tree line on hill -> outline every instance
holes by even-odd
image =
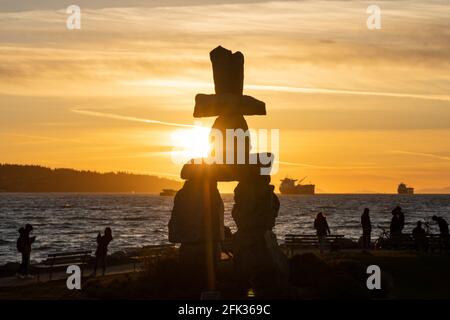
[[[181,188],[181,183],[174,180],[154,176],[121,172],[100,173],[91,171],[82,171],[71,169],[53,169],[35,165],[26,165],[0,164],[0,192],[139,192],[154,193],[159,192],[163,189],[177,189]]]

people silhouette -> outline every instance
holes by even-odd
[[[102,236],[100,232],[98,233],[96,241],[97,241],[97,248],[95,254],[96,258],[95,261],[95,265],[93,275],[96,275],[98,266],[101,265],[102,269],[102,274],[104,277],[106,270],[106,264],[107,252],[109,243],[113,240],[112,233],[112,231],[110,227],[106,227],[104,231],[104,235]]]
[[[401,242],[401,237],[402,231],[404,227],[404,215],[400,206],[396,206],[392,211],[392,217],[390,227],[390,239],[394,248],[395,247],[399,244],[400,240]]]
[[[32,232],[33,228],[31,224],[26,224],[24,229],[22,226],[18,231],[19,233],[19,237],[17,241],[17,249],[21,254],[21,263],[17,273],[18,278],[26,278],[26,277],[30,278],[33,277],[29,274],[30,258],[32,249],[31,246],[34,241],[35,241],[36,237],[30,237],[30,233]]]
[[[401,207],[399,206],[398,206],[393,210],[397,210],[396,211],[398,215],[399,223],[399,228],[400,234],[401,234],[404,228],[405,222],[405,217]]]
[[[428,240],[427,238],[425,229],[422,228],[422,223],[421,221],[417,221],[417,226],[413,229],[412,234],[414,240],[414,244],[417,251],[427,251],[428,249]]]
[[[370,214],[369,216],[370,210],[367,208],[365,208],[363,213],[361,216],[361,224],[363,232],[362,237],[362,245],[363,249],[370,249],[371,247],[371,231],[372,227],[371,225]]]
[[[326,236],[331,233],[325,216],[324,216],[322,212],[319,212],[316,217],[314,221],[314,227],[316,230],[318,241],[320,253],[323,253],[325,248],[326,240]]]
[[[432,218],[432,220],[438,223],[439,228],[440,232],[439,243],[440,250],[447,249],[449,248],[449,229],[447,221],[442,217],[439,217],[435,215]]]

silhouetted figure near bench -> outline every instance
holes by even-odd
[[[447,221],[442,217],[437,217],[435,214],[432,218],[432,220],[437,222],[439,227],[440,232],[439,245],[441,250],[445,249],[449,249],[449,229]]]
[[[421,221],[417,221],[417,226],[413,229],[412,234],[414,240],[414,244],[417,251],[427,251],[428,249],[428,240],[426,235],[426,231],[422,228],[422,223]]]
[[[314,221],[314,227],[316,230],[318,238],[318,242],[320,251],[320,253],[323,253],[324,251],[326,240],[326,236],[331,233],[325,216],[324,216],[322,212],[319,212],[316,217]]]
[[[104,277],[106,270],[106,264],[107,252],[109,243],[113,240],[111,228],[107,227],[106,227],[104,231],[104,235],[102,236],[100,232],[98,233],[96,241],[97,241],[97,248],[95,254],[96,257],[94,270],[93,275],[96,275],[97,269],[100,264],[102,268],[102,273]]]
[[[397,206],[394,210],[397,212],[399,220],[400,226],[400,234],[401,234],[404,228],[405,222],[405,217],[401,207],[399,206]]]
[[[31,244],[35,241],[36,237],[30,237],[30,233],[32,232],[33,228],[30,224],[26,224],[25,228],[22,227],[18,230],[20,235],[17,241],[17,248],[21,255],[22,260],[18,271],[17,276],[21,278],[28,277],[33,277],[29,273],[30,260],[31,252]]]
[[[392,211],[392,217],[390,227],[390,238],[394,247],[398,245],[401,240],[402,231],[404,227],[404,215],[400,206],[396,206]]]
[[[362,239],[362,245],[363,249],[370,249],[371,247],[371,229],[372,229],[370,217],[369,212],[371,211],[367,208],[365,208],[363,213],[361,217],[361,223],[363,232]]]

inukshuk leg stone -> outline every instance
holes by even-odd
[[[274,192],[274,186],[270,184],[270,176],[259,176],[241,180],[234,191],[234,197],[235,203],[232,210],[232,216],[238,228],[233,240],[235,274],[244,287],[250,285],[259,297],[270,298],[279,298],[283,296],[288,281],[288,264],[285,256],[278,246],[276,237],[272,230],[275,225],[275,220],[278,214],[280,203],[278,198]]]
[[[266,115],[265,103],[252,97],[243,95],[244,65],[244,56],[241,52],[234,53],[219,46],[210,52],[216,93],[212,95],[198,94],[195,100],[194,117],[206,117],[217,116],[213,128],[221,133],[222,143],[216,144],[212,152],[217,154],[218,163],[212,163],[203,159],[193,159],[182,167],[181,178],[187,180],[175,197],[174,206],[169,224],[169,241],[181,244],[180,251],[180,261],[183,269],[199,273],[206,271],[209,291],[214,289],[214,273],[218,258],[218,248],[223,236],[223,203],[217,188],[217,181],[239,181],[235,194],[235,203],[232,214],[238,228],[233,241],[234,257],[236,276],[246,287],[251,286],[259,296],[270,297],[282,288],[287,277],[287,262],[277,245],[276,238],[272,231],[279,208],[279,202],[270,183],[270,176],[261,175],[261,168],[266,166],[270,170],[272,162],[268,165],[259,161],[249,162],[251,156],[259,160],[259,155],[250,155],[250,137],[246,136],[243,144],[239,145],[238,137],[232,137],[234,156],[227,158],[230,148],[227,142],[227,129],[247,131],[248,127],[244,115]],[[237,162],[239,153],[244,153],[244,163]],[[267,154],[272,160],[274,155]]]
[[[211,179],[199,178],[195,178],[185,182],[182,188],[176,193],[174,200],[174,205],[169,223],[169,241],[175,243],[181,243],[179,254],[182,276],[187,288],[193,289],[197,288],[201,291],[206,289],[213,290],[215,281],[214,276],[214,271],[217,265],[220,253],[218,245],[223,238],[223,222],[224,206],[217,187],[217,182]]]

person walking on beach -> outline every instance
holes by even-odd
[[[390,225],[390,238],[393,246],[396,247],[401,239],[401,235],[404,224],[404,216],[402,212],[401,211],[401,207],[397,206],[392,211],[392,217]]]
[[[102,268],[102,273],[104,277],[106,270],[106,262],[108,246],[109,244],[113,239],[112,235],[112,231],[110,227],[106,227],[104,231],[104,235],[102,236],[100,232],[98,233],[96,241],[97,241],[97,248],[95,254],[96,258],[95,261],[95,265],[93,275],[95,276],[97,272],[97,268],[100,264]]]
[[[367,208],[365,208],[363,213],[361,216],[361,223],[363,232],[362,239],[362,245],[363,249],[370,249],[371,247],[371,231],[372,227],[371,225],[370,214],[369,216],[370,210]]]
[[[415,247],[417,251],[427,251],[428,249],[428,240],[426,235],[426,231],[422,228],[422,223],[421,221],[417,221],[417,226],[413,229],[412,234],[414,241]]]
[[[317,234],[320,253],[323,253],[324,251],[326,240],[326,236],[331,233],[325,216],[324,216],[322,212],[319,212],[316,217],[314,221],[314,227],[316,230]]]
[[[17,273],[18,278],[23,278],[27,277],[29,278],[33,277],[29,273],[30,260],[31,252],[31,244],[35,241],[36,237],[30,237],[30,233],[32,232],[33,228],[31,224],[26,224],[25,228],[21,227],[18,231],[20,235],[17,241],[17,249],[21,254],[21,263]]]
[[[447,221],[442,217],[439,217],[435,215],[432,218],[433,221],[437,222],[439,227],[440,233],[439,242],[440,250],[447,249],[449,249],[449,229]]]

